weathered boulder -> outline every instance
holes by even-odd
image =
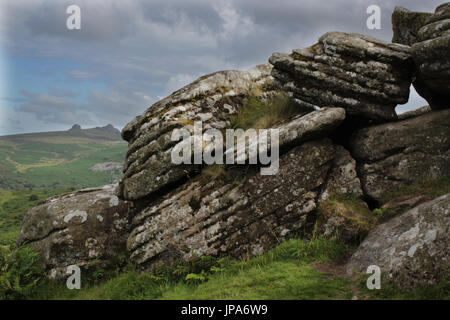
[[[431,17],[432,13],[414,12],[402,7],[398,6],[394,10],[391,21],[392,21],[393,35],[392,42],[397,43],[404,44],[410,46],[417,42],[417,37],[419,29],[425,25],[427,20]]]
[[[341,108],[323,108],[318,110],[310,112],[305,115],[297,115],[292,117],[289,121],[276,125],[271,128],[278,131],[278,146],[282,151],[298,145],[305,141],[312,140],[318,138],[325,137],[342,124],[345,119],[345,110]],[[267,133],[267,146],[259,148],[258,132],[254,136],[250,136],[248,142],[244,145],[239,145],[235,146],[230,150],[225,150],[225,156],[229,153],[233,153],[235,158],[246,162],[250,156],[249,149],[258,150],[259,153],[267,153],[267,150],[270,150],[272,143],[271,136]]]
[[[421,192],[415,192],[417,193],[408,194],[396,197],[386,203],[381,207],[382,215],[381,220],[387,220],[398,214],[408,211],[408,210],[417,206],[425,202],[431,201],[434,197],[429,195],[420,193]]]
[[[412,61],[408,46],[389,43],[370,37],[357,34],[338,32],[330,32],[320,37],[319,42],[310,48],[293,50],[292,54],[275,53],[270,57],[269,61],[274,67],[272,74],[281,88],[286,91],[293,93],[296,98],[318,106],[331,106],[344,108],[348,115],[361,117],[377,121],[385,121],[398,119],[394,109],[397,104],[403,104],[408,101],[411,78]]]
[[[328,199],[321,201],[318,207],[316,225],[316,235],[327,238],[336,238],[344,242],[354,244],[359,243],[375,225],[378,220],[378,216],[371,211],[363,200],[352,195],[338,193],[330,195]]]
[[[436,8],[434,15],[431,16],[423,27],[419,29],[417,37],[417,42],[412,45],[411,50],[412,55],[417,68],[417,77],[419,81],[420,87],[418,91],[421,94],[420,90],[428,96],[423,96],[429,99],[430,106],[434,109],[440,109],[449,108],[450,94],[450,3],[445,3]]]
[[[430,106],[425,106],[409,111],[399,114],[398,117],[399,120],[404,120],[410,118],[411,118],[422,115],[431,111],[432,110]]]
[[[359,176],[366,195],[381,203],[385,194],[418,180],[436,179],[443,177],[450,177],[450,110],[443,110],[430,112],[416,117],[400,121],[365,128],[356,132],[350,143],[352,156],[357,160]]]
[[[373,265],[379,266],[383,275],[387,276],[390,282],[400,287],[410,288],[435,284],[449,279],[450,273],[450,252],[448,248],[450,241],[449,233],[450,227],[450,193],[416,207],[378,226],[372,230],[351,258],[347,268],[348,273],[355,271],[365,273],[368,266]]]
[[[126,240],[128,235],[130,203],[120,200],[114,193],[117,185],[109,185],[99,188],[84,189],[73,193],[53,197],[46,200],[28,211],[24,218],[17,244],[28,244],[34,248],[42,254],[44,267],[52,278],[66,277],[66,270],[69,265],[76,265],[85,270],[99,266],[106,267],[112,264],[122,255],[126,254]]]
[[[450,110],[444,110],[430,112],[417,117],[395,122],[365,128],[356,132],[350,143],[352,156],[357,160],[359,176],[365,193],[373,199],[381,203],[385,194],[416,181],[441,178],[442,177],[450,177]]]
[[[450,94],[449,93],[450,82],[449,78],[450,72],[449,48],[450,30],[450,3],[446,3],[437,7],[434,14],[409,11],[401,7],[396,7],[392,17],[393,29],[394,33],[392,41],[398,43],[405,44],[411,46],[411,51],[415,66],[413,84],[417,92],[424,98],[425,98],[433,109],[443,109],[449,107]]]
[[[171,141],[173,130],[182,127],[193,132],[193,121],[202,121],[204,131],[209,128],[222,129],[229,128],[232,115],[236,114],[242,105],[244,98],[252,95],[262,98],[270,96],[280,92],[271,89],[272,76],[270,76],[271,66],[267,64],[258,66],[246,71],[223,71],[204,76],[151,106],[143,115],[137,117],[122,130],[122,137],[130,143],[126,158],[123,179],[120,185],[120,194],[124,199],[133,200],[144,198],[152,193],[186,178],[189,173],[199,168],[193,165],[174,165],[171,160],[171,151],[178,142]]]
[[[211,179],[200,175],[175,190],[156,200],[133,218],[133,227],[127,245],[132,260],[144,270],[151,269],[160,263],[188,261],[192,258],[204,255],[213,255],[226,254],[239,257],[246,254],[255,255],[276,245],[281,239],[295,235],[306,223],[310,213],[316,209],[320,196],[332,183],[327,181],[330,171],[340,171],[336,166],[346,167],[335,157],[350,156],[335,146],[328,138],[304,143],[281,155],[277,175],[261,175],[258,170],[248,166],[236,166],[227,167],[230,171],[237,170],[234,178],[221,178]],[[354,170],[352,176],[345,179],[350,184],[343,188],[348,191],[358,189],[354,184],[357,178]]]
[[[362,197],[363,193],[361,187],[361,183],[356,170],[356,162],[347,150],[340,145],[336,145],[334,149],[335,154],[334,156],[332,168],[328,175],[327,181],[321,193],[320,199],[321,201],[325,200],[333,193],[337,192],[343,194],[350,194],[357,197]]]

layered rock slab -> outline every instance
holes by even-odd
[[[393,35],[392,42],[397,43],[404,44],[410,46],[417,42],[417,38],[420,27],[421,28],[425,25],[427,21],[432,15],[431,13],[419,12],[414,12],[402,7],[398,6],[395,8],[391,18],[393,31]]]
[[[66,270],[68,266],[75,265],[84,270],[90,270],[96,267],[107,267],[113,265],[116,260],[126,253],[126,241],[128,234],[130,211],[130,203],[120,200],[115,194],[116,185],[108,185],[100,188],[85,189],[72,193],[50,198],[31,209],[25,215],[18,239],[18,244],[28,244],[41,253],[44,266],[50,277],[55,278],[66,277]]]
[[[364,128],[355,133],[350,143],[350,148],[352,155],[358,162],[358,171],[365,194],[382,204],[385,194],[410,184],[415,181],[434,179],[445,177],[450,178],[450,110],[443,110],[430,112],[416,117],[400,121]]]
[[[293,50],[292,54],[275,53],[270,57],[269,61],[274,67],[272,74],[281,88],[286,91],[293,93],[296,98],[318,106],[332,106],[344,108],[348,115],[361,117],[381,122],[398,119],[394,109],[397,104],[403,104],[408,101],[412,72],[412,61],[408,46],[389,43],[370,37],[357,34],[338,32],[328,32],[320,38],[318,43],[309,48]]]
[[[418,30],[417,42],[412,45],[411,49],[412,55],[418,70],[418,77],[424,88],[423,90],[428,90],[436,96],[430,103],[431,107],[435,109],[442,109],[450,107],[450,17],[450,3],[446,3],[437,7],[434,14],[429,18],[424,26]]]
[[[401,215],[396,217],[372,230],[351,258],[347,268],[348,273],[356,272],[365,273],[368,266],[373,265],[380,267],[383,276],[387,276],[388,280],[399,287],[410,288],[432,285],[449,279],[450,273],[450,252],[448,248],[450,241],[449,235],[450,225],[450,193],[416,207]]]
[[[172,131],[178,128],[184,128],[193,132],[194,121],[201,121],[204,130],[212,128],[221,130],[230,127],[231,116],[237,113],[243,103],[244,98],[250,95],[263,99],[280,93],[270,87],[273,80],[271,76],[271,66],[267,64],[258,66],[252,69],[244,71],[223,71],[204,76],[151,106],[143,115],[137,117],[122,130],[122,137],[129,142],[129,146],[126,158],[123,179],[120,185],[120,194],[122,198],[130,200],[137,200],[145,197],[188,176],[190,172],[199,169],[192,165],[174,165],[171,160],[171,151],[178,142],[171,141]]]
[[[274,246],[282,239],[296,234],[305,224],[310,213],[315,210],[321,194],[334,183],[328,180],[331,171],[344,172],[345,168],[337,169],[342,163],[337,157],[349,155],[336,146],[328,139],[321,139],[305,143],[292,149],[280,157],[280,168],[277,174],[264,176],[248,167],[247,174],[243,174],[243,168],[231,167],[237,170],[239,179],[231,182],[221,178],[213,180],[207,179],[207,184],[200,176],[157,200],[133,218],[133,229],[126,245],[131,254],[131,259],[144,270],[149,270],[164,262],[182,262],[204,255],[215,255],[226,254],[238,257],[246,254],[256,255]],[[348,189],[357,188],[354,184],[359,181],[353,169],[353,176],[346,179],[349,183]]]
[[[396,7],[392,16],[393,29],[394,33],[392,42],[404,44],[411,46],[411,53],[415,64],[413,82],[414,87],[419,94],[428,101],[432,109],[444,109],[449,107],[450,61],[449,41],[450,37],[450,3],[445,3],[437,7],[434,14],[418,12],[413,12],[401,7]]]

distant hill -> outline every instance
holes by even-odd
[[[45,188],[49,189],[65,187],[72,187],[76,188],[96,186],[112,182],[120,177],[120,170],[116,169],[123,162],[127,145],[121,138],[119,130],[110,125],[87,129],[83,129],[75,123],[70,130],[64,131],[32,133],[4,136],[0,136],[0,189],[18,189]],[[114,163],[115,170],[90,170],[93,166],[104,163]]]
[[[82,138],[99,141],[122,141],[121,135],[119,130],[115,128],[110,124],[104,127],[99,127],[87,129],[82,129],[80,125],[74,124],[70,130],[64,131],[45,132],[33,133],[20,134],[4,136],[0,136],[0,140],[12,141],[20,143],[24,142],[45,141],[52,140],[54,141],[60,138],[69,138],[67,139],[75,138],[77,139]]]

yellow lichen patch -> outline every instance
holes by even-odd
[[[173,122],[176,123],[182,126],[194,125],[194,120],[183,117],[179,117],[178,119]]]
[[[153,114],[147,117],[147,120],[150,121],[154,119],[154,118],[161,117],[170,110],[172,109],[168,107],[164,107],[161,111],[156,114]]]

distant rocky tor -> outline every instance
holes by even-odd
[[[68,135],[82,137],[92,138],[96,139],[113,140],[113,141],[117,140],[121,140],[121,136],[120,131],[113,126],[114,125],[109,124],[103,127],[98,127],[86,129],[82,129],[82,128],[79,124],[75,124],[66,132],[60,132]]]
[[[289,54],[274,53],[267,63],[245,71],[223,71],[204,76],[151,106],[143,115],[138,116],[123,129],[122,136],[129,144],[124,167],[124,176],[116,191],[120,200],[114,196],[111,186],[50,199],[27,212],[18,243],[29,243],[41,251],[50,274],[61,275],[68,264],[78,264],[83,266],[112,263],[119,251],[126,250],[129,258],[143,271],[150,271],[162,263],[185,262],[203,255],[255,255],[271,248],[283,239],[296,236],[310,238],[312,230],[319,236],[337,236],[343,241],[359,242],[366,237],[349,262],[349,270],[363,272],[371,263],[380,266],[394,284],[404,287],[433,284],[449,276],[449,242],[448,195],[425,194],[410,186],[434,180],[450,179],[450,132],[448,42],[449,2],[438,7],[434,14],[414,13],[398,7],[393,14],[394,44],[370,37],[352,33],[332,32],[324,34],[314,46],[304,49],[295,49]],[[250,99],[268,102],[286,96],[297,99],[298,114],[270,126],[280,131],[280,150],[279,171],[274,175],[262,175],[257,165],[176,165],[171,160],[171,152],[180,142],[170,140],[175,129],[184,128],[192,134],[194,121],[202,121],[204,131],[212,128],[223,130],[231,127],[235,118]],[[407,102],[411,83],[431,105],[397,117],[394,107]],[[385,213],[380,221],[372,210],[376,208]],[[344,199],[351,199],[358,206],[350,207]]]

